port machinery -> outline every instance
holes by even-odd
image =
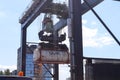
[[[71,58],[71,78],[72,80],[72,75],[74,75],[74,80],[79,79],[83,80],[83,68],[81,67],[83,62],[82,57],[83,52],[82,51],[82,33],[78,34],[75,33],[78,32],[82,32],[81,29],[81,17],[77,18],[79,15],[80,17],[80,13],[81,11],[81,15],[85,13],[89,10],[91,9],[85,4],[87,3],[84,3],[80,4],[81,2],[81,0],[79,4],[78,1],[76,0],[68,2],[70,3],[69,5],[69,9],[71,9],[71,10],[68,10],[68,7],[65,4],[53,3],[52,0],[32,0],[32,3],[23,14],[21,18],[20,17],[19,21],[21,24],[21,32],[22,34],[21,41],[22,39],[21,44],[22,60],[22,70],[25,74],[25,58],[26,48],[25,50],[26,46],[26,31],[28,26],[34,21],[36,17],[40,15],[40,13],[49,13],[57,15],[59,19],[60,19],[58,23],[54,25],[54,38],[57,39],[56,35],[55,35],[57,32],[58,31],[67,25],[67,21],[69,13],[73,9],[75,8],[74,12],[75,11],[76,12],[74,16],[72,17],[74,22],[72,26],[74,26],[75,29],[72,29],[75,31],[73,31],[76,36],[73,36],[74,41],[75,41],[73,46],[74,48],[74,52],[75,54],[73,55],[77,55],[79,56],[74,56],[74,58]],[[92,8],[98,4],[104,0],[93,0],[95,1],[89,0],[88,2]],[[55,65],[54,72],[54,80],[58,80],[59,76],[58,71],[59,71],[58,69],[58,65]],[[56,39],[55,41],[55,45],[57,43]],[[46,36],[42,36],[43,39]],[[71,17],[73,15],[72,13]],[[82,7],[79,6],[81,5]],[[48,35],[47,37],[49,37]],[[79,36],[79,40],[78,38]],[[74,3],[76,4],[73,4]],[[82,64],[79,64],[80,63]],[[75,67],[77,68],[74,68]]]
[[[22,69],[24,73],[25,71],[25,55],[26,49],[25,51],[26,43],[26,32],[27,28],[40,14],[41,13],[48,13],[56,15],[59,19],[59,20],[54,26],[53,25],[54,29],[53,31],[48,27],[45,28],[45,31],[49,30],[54,32],[49,36],[48,35],[44,36],[39,36],[39,38],[49,42],[49,43],[54,42],[55,42],[54,45],[55,47],[57,43],[58,45],[58,41],[55,39],[60,38],[56,34],[58,31],[67,25],[69,26],[71,27],[69,27],[72,31],[70,35],[71,39],[70,40],[70,49],[72,56],[70,56],[71,58],[71,63],[70,61],[71,67],[71,80],[79,80],[77,79],[83,80],[83,60],[82,37],[82,28],[81,30],[82,24],[82,18],[81,16],[88,11],[91,10],[103,25],[115,40],[120,46],[120,43],[114,35],[109,29],[105,23],[103,21],[97,14],[94,10],[93,7],[94,7],[103,1],[105,0],[84,0],[84,1],[81,5],[81,0],[69,0],[69,6],[64,5],[66,4],[57,3],[53,3],[53,1],[51,0],[32,0],[32,3],[24,13],[20,19],[19,20],[20,24],[21,22],[21,29],[22,37],[21,41],[22,61]],[[58,65],[56,65],[55,70],[54,79],[57,80],[58,80]],[[51,44],[45,44],[43,45],[47,45],[51,46]],[[67,20],[68,20],[70,24],[67,24]],[[53,22],[49,20],[48,20],[48,22]],[[53,40],[51,40],[51,38],[52,36]],[[44,33],[42,32],[41,32],[39,33]],[[79,34],[76,33],[80,32],[79,33]],[[42,58],[41,58],[39,59],[44,59]],[[73,13],[74,11],[74,15]],[[63,36],[65,36],[64,34]],[[47,37],[47,41],[46,39]],[[79,64],[80,63],[82,64]]]

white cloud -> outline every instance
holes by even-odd
[[[4,65],[0,65],[0,70],[3,70],[1,71],[8,69],[11,71],[15,70],[16,68],[17,70],[17,66],[15,65],[8,65],[10,66]]]
[[[82,24],[86,24],[87,22],[87,20],[82,20]]]
[[[93,29],[83,26],[83,36],[86,40],[86,38],[90,38],[96,36],[96,35],[98,31],[98,29],[96,28]]]
[[[98,33],[98,29],[96,28],[93,29],[83,26],[83,46],[86,47],[101,47],[106,45],[110,45],[113,44],[114,41],[113,40],[110,36],[105,33],[104,35],[104,33],[102,34]],[[100,37],[100,35],[101,35],[101,36]]]
[[[67,66],[69,65],[60,65],[59,69],[60,68],[59,74],[60,72],[60,75],[59,80],[67,80],[65,79],[70,77],[70,67]]]
[[[88,24],[87,20],[82,20],[83,26],[82,25],[83,33],[83,47],[101,47],[110,45],[114,43],[114,39],[113,41],[112,37],[109,37],[111,36],[107,34],[109,33],[103,33],[105,32],[102,33],[97,32],[99,31],[97,27],[94,27],[97,23],[95,21],[91,21],[90,23],[93,27],[91,28],[88,27],[90,26],[86,26],[84,25]],[[59,32],[62,33],[66,32],[67,34],[67,31],[69,34],[70,32],[68,32],[69,30],[66,29],[68,28],[66,26],[64,29]],[[67,44],[68,47],[69,45],[69,40],[67,37],[66,41],[63,42]]]
[[[97,24],[94,20],[93,22],[92,20],[91,25],[96,25]]]

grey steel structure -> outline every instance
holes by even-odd
[[[93,7],[97,5],[98,4],[104,0],[84,0],[84,3],[81,4],[81,0],[69,0],[69,11],[68,9],[69,13],[67,14],[69,14],[68,18],[70,18],[72,22],[72,36],[70,42],[71,40],[71,80],[83,80],[83,53],[82,36],[82,15],[89,10],[93,10],[92,11],[95,15],[100,21],[108,31],[111,35],[116,41],[120,46],[120,43],[114,35],[109,29],[99,16],[97,14],[94,10]],[[34,3],[31,7],[20,20],[21,26],[21,43],[22,65],[22,71],[25,71],[25,61],[26,45],[26,30],[29,25],[33,22],[38,15],[40,15],[40,13],[44,12],[44,10],[51,2],[52,4],[52,0],[38,0],[36,6],[34,6]],[[58,31],[67,25],[66,19],[61,19],[55,26],[54,24],[55,31]],[[55,74],[56,73],[54,80],[58,80],[58,69],[56,68]]]

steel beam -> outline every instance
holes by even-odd
[[[21,71],[23,71],[25,77],[26,71],[26,40],[27,30],[22,28],[21,29],[21,57],[22,63],[20,67],[21,67]]]
[[[86,0],[92,8],[96,6],[103,1],[105,0]],[[80,13],[84,14],[88,11],[90,10],[90,6],[89,8],[85,2],[81,5],[81,8],[82,12]]]
[[[59,65],[58,64],[54,64],[54,79],[52,80],[59,80]]]
[[[67,25],[67,23],[66,19],[60,19],[60,21],[58,23],[54,25],[54,29],[57,31],[63,28]],[[87,1],[92,8],[94,7],[103,1],[105,0],[87,0]],[[81,13],[82,15],[89,11],[91,9],[86,5],[85,1],[83,4],[82,2],[81,9]]]
[[[54,30],[57,31],[58,31],[67,25],[67,20],[65,19],[59,19],[61,20],[54,25]]]
[[[31,5],[28,5],[27,8],[22,15],[19,20],[19,23],[23,24],[27,19],[28,17],[29,19],[29,17],[36,8],[37,6],[41,4],[41,0],[32,0],[31,3]]]
[[[42,1],[38,1],[42,3],[38,4],[37,3],[37,2],[32,5],[31,4],[30,10],[29,8],[27,12],[26,10],[26,12],[22,18],[21,18],[19,22],[22,24],[22,28],[27,27],[34,21],[37,16],[45,10],[45,7],[49,6],[47,5],[49,4],[53,1],[51,0],[44,0]],[[88,2],[92,8],[94,7],[103,1],[104,0],[88,0]],[[90,8],[85,4],[87,3],[84,3],[81,5],[82,9],[81,7],[82,12],[81,13],[83,14],[90,10]],[[64,24],[62,25],[61,26],[61,27],[58,28],[56,26],[55,28],[57,28],[56,31],[58,29],[58,30],[61,29],[61,28],[62,27],[63,28],[65,25],[66,27],[65,22],[66,22],[67,25],[67,21],[64,22],[63,20],[61,20],[57,23],[59,24]],[[35,9],[32,9],[31,7],[33,6],[34,7],[36,7]],[[38,5],[37,7],[36,6],[34,6],[35,5]],[[31,12],[32,11],[34,12]]]
[[[39,16],[41,12],[42,14],[42,10],[46,7],[49,5],[47,4],[49,4],[53,1],[51,0],[42,0],[41,3],[42,4],[39,4],[33,12],[32,11],[30,15],[27,16],[29,16],[25,21],[20,24],[22,24],[21,27],[23,28],[27,28],[36,18],[37,16],[38,18],[38,14]],[[26,14],[27,14],[27,13],[26,12]]]
[[[81,0],[69,0],[70,2],[69,6],[70,8],[70,12],[69,12],[71,20],[72,27],[71,31],[72,29],[72,36],[71,47],[72,53],[71,51],[71,56],[73,56],[72,60],[71,61],[71,67],[72,65],[71,70],[71,80],[84,80],[83,77],[83,49],[82,34],[82,15],[81,11],[82,13],[81,4]]]

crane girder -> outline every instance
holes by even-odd
[[[63,28],[67,25],[67,20],[65,19],[60,19],[59,22],[57,22],[54,26],[55,31],[58,31]],[[86,0],[92,8],[94,7],[103,1],[105,0]],[[81,9],[82,12],[81,13],[82,15],[89,11],[91,9],[86,5],[85,1],[84,3],[82,3],[81,7],[82,11]]]
[[[26,28],[35,20],[38,15],[40,15],[41,12],[42,14],[42,10],[46,8],[44,7],[46,7],[53,1],[51,0],[42,0],[39,4],[38,2],[36,6],[33,7],[36,7],[32,9],[32,5],[33,6],[32,4],[31,7],[27,10],[23,16],[19,21],[19,23],[21,23],[22,28]],[[32,3],[34,4],[36,3]],[[36,1],[37,1],[38,0],[36,0]],[[39,0],[39,1],[40,1],[41,0]]]
[[[61,20],[55,25],[56,26],[57,24],[61,24],[57,26],[61,26],[60,27],[56,27],[54,28],[57,30],[61,29],[61,27],[64,27],[67,25],[66,20],[65,22],[62,20],[65,19],[68,17],[68,7],[66,5],[58,3],[52,3],[52,0],[35,0],[28,10],[24,13],[22,17],[19,21],[22,25],[22,28],[27,28],[35,19],[40,13],[50,13],[62,16],[63,19]],[[88,0],[88,4],[89,3],[91,7],[94,7],[103,1],[105,0]],[[87,6],[85,2],[83,2],[81,7],[82,11],[81,13],[83,14],[90,10],[88,6]],[[58,6],[60,9],[57,9]],[[62,23],[63,21],[64,23]]]

